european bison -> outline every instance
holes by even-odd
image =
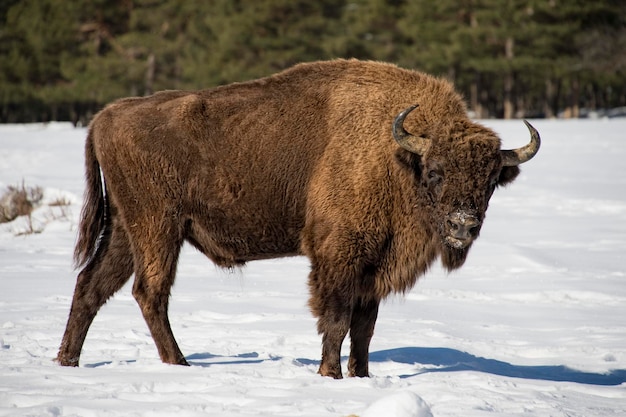
[[[439,256],[446,269],[460,268],[480,230],[493,189],[513,181],[519,172],[518,166],[536,155],[540,144],[538,132],[527,123],[532,140],[519,150],[500,150],[500,140],[493,131],[469,120],[463,100],[447,81],[385,63],[351,60],[338,60],[301,64],[269,77],[195,92],[165,91],[148,97],[120,99],[105,108],[92,121],[86,143],[86,192],[75,256],[76,265],[85,267],[79,273],[65,334],[56,360],[62,365],[77,366],[87,331],[99,308],[135,273],[133,291],[164,363],[187,365],[168,324],[168,300],[181,247],[186,240],[221,267],[234,267],[252,260],[305,254],[311,261],[309,304],[323,340],[320,374],[341,379],[340,352],[344,338],[350,331],[351,347],[348,368],[349,376],[368,376],[368,352],[380,301],[391,293],[406,292]]]

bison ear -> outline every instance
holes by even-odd
[[[514,181],[520,172],[519,166],[504,166],[501,171],[497,182],[498,186],[504,186]]]
[[[396,159],[400,165],[412,171],[418,176],[421,171],[421,157],[414,153],[407,151],[401,148],[396,151],[395,156]]]

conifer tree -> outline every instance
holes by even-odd
[[[54,119],[86,122],[101,106],[119,97],[150,94],[163,89],[196,89],[268,75],[298,62],[341,57],[389,61],[449,78],[466,97],[476,117],[498,117],[578,115],[584,107],[592,109],[626,105],[626,3],[609,0],[437,0],[213,0],[202,2],[175,0],[5,0],[0,3],[0,121],[42,121]]]

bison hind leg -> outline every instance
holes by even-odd
[[[78,275],[69,316],[64,334],[56,360],[61,366],[78,366],[80,354],[89,328],[101,306],[128,281],[133,272],[133,260],[127,235],[121,226],[112,226],[112,231],[105,229],[98,248],[94,256],[83,270]]]
[[[164,220],[163,224],[153,223],[133,233],[133,246],[135,250],[135,278],[132,293],[140,308],[158,350],[161,360],[165,363],[183,365],[188,365],[176,341],[172,332],[168,315],[169,298],[174,281],[179,254],[184,241],[183,231],[178,229],[175,224],[168,224]]]

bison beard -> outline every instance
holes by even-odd
[[[466,259],[469,249],[469,247],[461,249],[450,247],[444,247],[442,250],[440,257],[441,257],[441,262],[444,268],[450,271],[456,269],[460,268],[464,263]]]
[[[234,267],[256,259],[303,255],[311,260],[309,304],[323,341],[320,374],[341,379],[341,345],[349,332],[351,341],[348,373],[352,376],[368,376],[368,352],[380,301],[392,293],[407,292],[438,257],[448,270],[461,267],[478,232],[493,190],[514,180],[519,171],[518,166],[536,155],[541,140],[530,124],[531,142],[520,149],[502,150],[496,133],[468,119],[463,101],[448,82],[389,64],[351,60],[305,63],[263,79],[192,92],[166,91],[147,97],[121,99],[102,110],[91,122],[85,148],[87,185],[75,254],[76,265],[83,267],[78,276],[67,324],[57,359],[62,366],[77,366],[87,332],[100,307],[134,274],[133,292],[164,363],[187,365],[173,335],[166,312],[181,247],[187,241],[221,267]]]

